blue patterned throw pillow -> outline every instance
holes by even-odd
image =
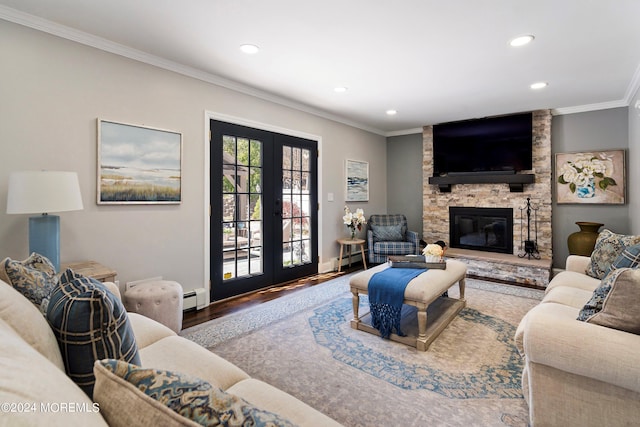
[[[590,258],[590,262],[586,270],[586,274],[597,279],[603,279],[612,264],[625,248],[640,243],[640,236],[616,234],[606,229],[599,234],[593,251]]]
[[[612,270],[623,268],[637,268],[640,264],[640,244],[639,244],[628,247],[626,247],[623,251],[614,261],[611,265],[609,269],[605,274],[605,276],[609,274]]]
[[[25,261],[18,261],[7,258],[3,260],[0,269],[0,278],[10,284],[37,307],[44,314],[46,313],[50,295],[58,283],[58,279],[55,268],[48,258],[34,252]]]
[[[123,425],[135,425],[142,419],[147,420],[162,419],[164,425],[175,425],[175,414],[206,426],[294,427],[292,423],[273,413],[256,408],[238,396],[225,392],[200,379],[183,374],[160,369],[141,368],[122,361],[112,360],[101,360],[94,365],[97,379],[96,398],[108,422]],[[125,392],[120,384],[121,378],[134,387],[134,395],[129,394],[133,388],[127,387]],[[139,413],[145,409],[153,413]]]
[[[119,359],[139,365],[140,359],[136,342],[125,308],[119,298],[114,295],[101,283],[94,279],[85,277],[68,269],[61,276],[59,286],[52,292],[47,312],[47,319],[57,339],[68,376],[92,398],[95,381],[93,366],[95,361],[108,358]]]

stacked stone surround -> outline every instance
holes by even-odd
[[[516,255],[523,252],[522,241],[527,239],[526,210],[520,210],[526,207],[527,198],[531,198],[531,204],[537,208],[537,243],[541,258],[550,262],[552,258],[552,234],[551,225],[552,203],[551,110],[539,110],[533,112],[533,169],[522,173],[533,173],[536,181],[532,184],[525,184],[523,193],[510,192],[508,184],[456,184],[451,186],[451,193],[440,193],[438,186],[429,184],[428,180],[433,174],[433,126],[423,127],[423,238],[427,243],[439,240],[449,241],[449,207],[471,207],[512,208],[514,213],[513,248],[513,267],[506,268],[505,262],[494,263],[488,255],[486,263],[474,256],[473,261],[469,258],[468,268],[473,263],[476,275],[502,280],[512,274],[525,275],[527,268],[521,265],[523,260]],[[531,266],[535,271],[535,281],[537,286],[546,286],[547,283],[540,283],[541,279],[539,268]],[[531,231],[531,240],[535,239],[535,226],[532,214]],[[528,282],[528,277],[514,277],[512,282]]]

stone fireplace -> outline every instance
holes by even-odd
[[[551,220],[552,200],[551,110],[538,110],[533,113],[533,169],[522,173],[534,174],[534,183],[524,183],[521,192],[513,192],[508,183],[462,183],[451,185],[450,192],[442,192],[438,185],[430,184],[428,179],[433,176],[433,127],[428,125],[423,128],[423,238],[428,244],[442,239],[448,242],[451,248],[446,255],[469,259],[468,268],[469,274],[517,283],[542,287],[547,285],[551,268],[552,248]],[[460,249],[453,247],[450,231],[449,208],[485,208],[510,209],[512,222],[511,245],[501,245],[502,249],[501,253],[464,247]],[[527,236],[526,211],[522,219],[522,209],[526,207],[528,197],[537,208],[537,246],[542,259],[538,261],[517,257],[524,252],[522,236]],[[475,239],[483,238],[484,228],[487,224],[476,222]],[[529,267],[535,271],[529,275]],[[496,237],[487,235],[491,239]]]

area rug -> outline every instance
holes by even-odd
[[[471,426],[528,426],[528,408],[522,396],[520,380],[523,364],[513,344],[513,336],[521,317],[541,300],[542,291],[467,279],[467,305],[425,352],[351,328],[352,301],[348,286],[349,274],[322,284],[302,290],[262,305],[185,330],[181,335],[200,344],[237,365],[248,373],[293,395],[346,426]],[[368,309],[367,299],[361,297],[361,313]],[[458,296],[457,285],[448,291],[453,298]]]

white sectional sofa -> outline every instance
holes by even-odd
[[[132,393],[125,385],[109,393],[114,402],[94,402],[66,375],[62,357],[57,341],[46,319],[32,303],[10,285],[0,279],[0,405],[0,426],[102,426],[119,423],[108,421],[120,418],[118,412],[127,410],[123,405]],[[171,330],[159,323],[135,313],[127,313],[134,333],[142,366],[179,372],[199,378],[227,392],[242,398],[257,408],[274,413],[297,426],[339,426],[338,423],[290,395],[270,385],[251,377],[230,362],[188,340],[178,336]],[[147,411],[152,406],[143,401],[135,405],[135,426],[197,425],[186,418]],[[114,284],[107,284],[114,294],[119,294]]]
[[[591,323],[577,320],[581,310],[591,298],[602,281],[584,274],[591,258],[580,256],[569,256],[566,262],[566,269],[555,276],[549,284],[542,302],[527,313],[520,323],[515,336],[516,345],[525,362],[522,380],[523,393],[530,409],[530,425],[534,427],[541,426],[625,426],[638,425],[640,418],[640,335]],[[640,307],[636,307],[635,318],[640,312]]]

